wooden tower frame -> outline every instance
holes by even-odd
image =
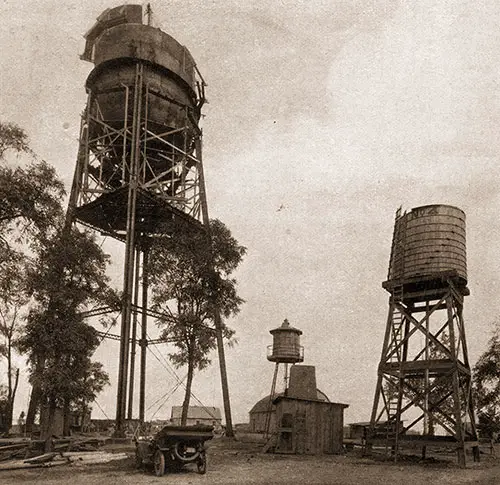
[[[465,450],[472,447],[475,460],[479,460],[478,443],[471,389],[472,383],[463,317],[463,298],[470,293],[452,270],[424,278],[415,278],[402,281],[387,281],[382,285],[390,293],[388,317],[382,351],[367,443],[368,449],[377,444],[392,452],[396,460],[400,445],[421,447],[424,458],[427,445],[456,447],[459,465],[465,466]],[[408,434],[419,422],[423,425],[423,434]],[[440,435],[435,433],[437,427],[441,431]]]

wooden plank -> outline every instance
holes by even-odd
[[[412,314],[417,313],[426,312],[428,309],[424,306],[416,306],[418,307],[413,307],[411,308],[411,312]],[[447,307],[446,303],[442,303],[444,304],[439,305],[434,309],[436,310],[442,310],[447,308]]]
[[[29,447],[30,445],[30,443],[25,443],[14,444],[10,445],[0,446],[0,454],[3,452],[7,451],[18,450]]]
[[[32,458],[26,459],[25,458],[24,463],[32,464],[36,464],[45,463],[53,460],[55,456],[56,457],[60,454],[56,452],[50,452]]]
[[[427,370],[436,375],[445,374],[451,371],[452,369],[457,368],[460,373],[470,376],[472,372],[460,362],[442,359],[436,359],[434,360],[424,360],[401,362],[387,362],[381,365],[380,368],[383,372],[394,375],[399,375],[400,371],[404,374],[410,374],[416,377],[423,377],[425,371]]]

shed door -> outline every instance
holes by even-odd
[[[278,440],[276,448],[276,451],[280,453],[294,453],[294,419],[292,413],[284,413],[282,416],[281,421],[279,429]]]

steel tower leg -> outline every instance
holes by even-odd
[[[142,425],[144,424],[145,418],[145,394],[146,372],[147,330],[147,314],[146,310],[148,303],[148,274],[149,254],[149,250],[147,246],[145,246],[143,252],[143,262],[142,285],[142,308],[141,333],[140,345],[141,349],[140,372],[139,412],[139,419]]]
[[[457,454],[458,462],[461,467],[465,467],[465,446],[462,425],[463,427],[462,416],[462,408],[460,396],[460,387],[458,370],[454,370],[452,378],[454,411],[455,417],[455,437],[458,443],[457,448]],[[454,343],[450,347],[452,360],[456,360],[457,357],[455,343],[455,333],[454,316],[453,312],[454,308],[453,296],[450,294],[446,299],[447,312],[448,316],[448,329],[450,337],[450,341]]]
[[[215,316],[216,334],[218,353],[221,378],[222,390],[226,423],[226,436],[230,437],[234,437],[234,433],[232,423],[230,401],[225,357],[223,336],[222,331],[222,324],[220,314],[217,308]]]
[[[123,428],[126,408],[127,381],[129,346],[132,306],[132,295],[134,276],[135,234],[137,188],[138,182],[137,175],[140,153],[140,136],[142,84],[142,65],[137,64],[134,92],[134,100],[132,134],[132,154],[131,158],[128,193],[126,239],[124,269],[124,283],[122,307],[122,315],[119,368],[117,396],[116,425],[115,435],[122,438],[125,433]]]
[[[375,428],[376,424],[380,419],[386,407],[385,395],[383,391],[384,375],[381,365],[379,365],[378,372],[377,381],[372,410],[370,424],[370,428],[368,434],[369,438],[374,438],[376,434],[376,430]],[[387,353],[392,337],[392,321],[394,310],[394,300],[392,296],[389,299],[389,308],[384,339],[381,356],[381,364],[384,360],[384,357]],[[370,454],[372,449],[371,439],[368,439],[365,445],[364,451],[368,454]],[[381,396],[384,399],[382,411],[378,414]]]
[[[134,293],[134,307],[132,325],[132,332],[130,346],[131,346],[130,357],[130,368],[129,385],[128,402],[127,419],[129,420],[133,419],[133,411],[134,393],[136,346],[137,336],[138,314],[139,304],[138,306],[139,292],[140,262],[140,253],[139,249],[136,251],[135,270]]]
[[[222,327],[222,322],[219,309],[216,307],[214,316],[220,371],[226,426],[226,436],[230,437],[234,437],[234,433],[232,423],[231,409],[225,357]],[[202,214],[203,222],[208,232],[210,239],[210,224],[206,194],[202,159],[201,138],[196,138],[196,152],[199,163],[199,173],[200,199],[202,207]]]

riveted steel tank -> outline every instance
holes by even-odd
[[[454,275],[459,282],[467,284],[466,233],[465,213],[459,208],[448,205],[428,205],[415,208],[396,218],[394,229],[392,251],[389,269],[388,280],[398,280],[417,279],[421,277],[430,277],[448,272]]]
[[[142,9],[140,5],[126,5],[105,11],[87,35],[87,44],[83,58],[94,63],[95,67],[87,78],[86,87],[91,97],[90,110],[89,136],[93,141],[93,151],[99,154],[105,169],[112,172],[114,167],[119,167],[123,158],[128,156],[133,147],[129,143],[134,127],[133,120],[140,120],[141,142],[147,143],[149,169],[144,178],[152,180],[173,165],[181,152],[191,154],[196,139],[200,132],[198,125],[200,114],[195,62],[189,51],[171,36],[157,28],[142,23]],[[103,140],[109,150],[103,157],[98,140]],[[126,133],[124,145],[124,137],[117,134]]]
[[[128,23],[106,29],[94,43],[94,62],[96,67],[87,80],[87,88],[98,96],[100,109],[104,119],[117,123],[121,122],[126,104],[123,87],[134,85],[136,78],[136,63],[141,60],[144,67],[142,75],[144,82],[155,96],[150,98],[147,108],[148,123],[152,126],[167,126],[171,128],[180,128],[184,126],[186,117],[186,109],[195,110],[196,98],[194,89],[195,63],[189,51],[170,36],[158,29],[145,25]],[[128,108],[133,109],[132,104],[129,99]]]
[[[289,325],[290,324],[286,318],[280,327],[269,331],[273,336],[273,345],[268,347],[268,354],[267,358],[269,361],[281,363],[294,363],[303,362],[304,356],[303,348],[300,344],[300,337],[302,331]]]

